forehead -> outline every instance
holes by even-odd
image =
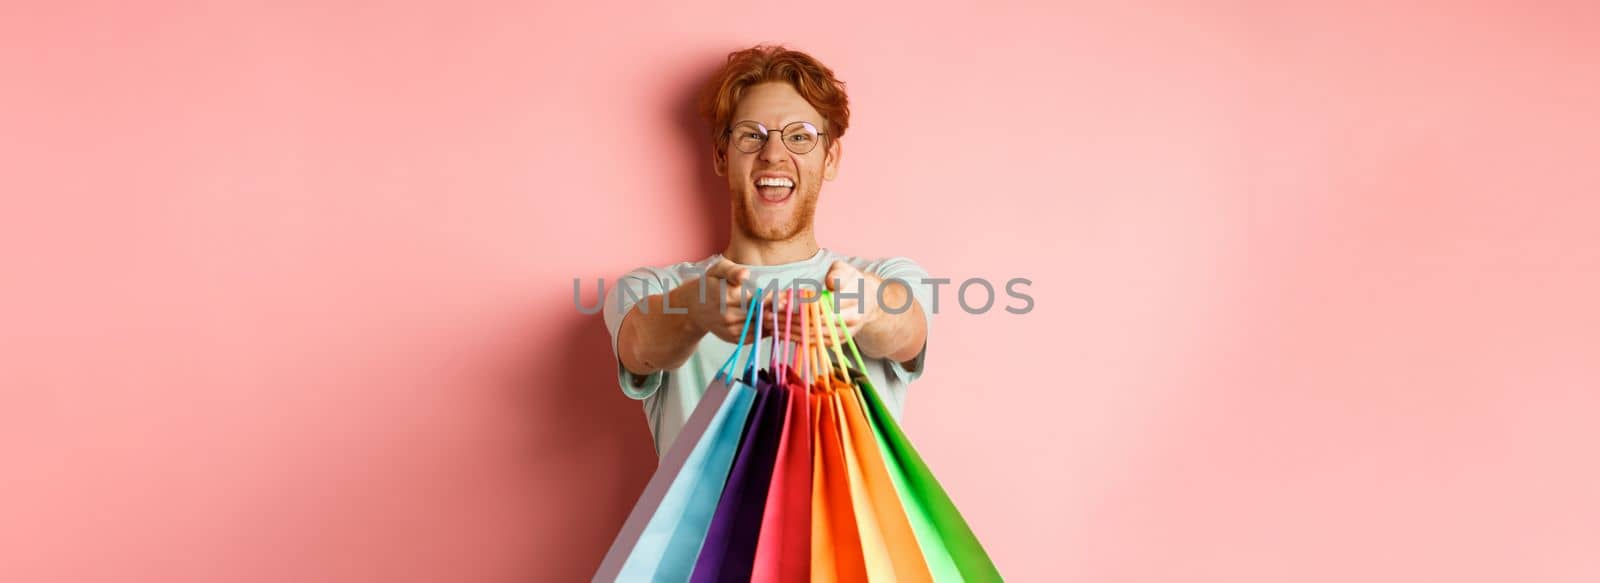
[[[788,83],[778,82],[768,82],[749,87],[743,94],[734,112],[732,123],[748,120],[758,122],[768,127],[780,127],[795,121],[808,121],[820,126],[822,121],[821,115]]]

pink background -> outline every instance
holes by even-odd
[[[654,467],[644,416],[615,386],[603,323],[572,308],[572,278],[592,279],[709,254],[726,236],[726,210],[689,103],[695,85],[731,50],[759,41],[786,41],[825,60],[847,81],[855,112],[839,180],[826,186],[817,221],[821,244],[852,254],[913,256],[940,277],[1032,278],[1033,313],[965,315],[948,295],[932,330],[929,369],[909,399],[907,429],[1007,575],[1017,581],[1600,581],[1600,61],[1600,5],[1590,2],[1299,5],[1252,1],[1189,3],[916,3],[879,7],[837,2],[487,5],[451,3],[7,3],[0,11],[0,261],[5,273],[0,315],[0,581],[513,581],[582,579],[591,571]]]

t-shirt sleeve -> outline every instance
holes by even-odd
[[[865,269],[884,280],[884,285],[902,285],[889,281],[897,279],[910,287],[912,296],[921,307],[927,326],[927,333],[922,348],[914,359],[907,364],[888,359],[888,367],[893,375],[908,385],[920,377],[925,370],[927,352],[932,333],[932,321],[934,313],[934,287],[927,281],[930,277],[924,268],[912,260],[902,257],[890,257],[867,265]],[[898,309],[900,306],[886,306],[887,309]]]
[[[637,303],[652,295],[662,294],[678,285],[670,271],[653,267],[640,267],[629,272],[617,280],[616,285],[607,292],[603,308],[604,321],[611,337],[611,345],[616,362],[618,382],[623,393],[632,399],[643,400],[654,394],[666,381],[667,370],[657,371],[641,378],[627,370],[621,361],[619,348],[620,330],[623,321]]]

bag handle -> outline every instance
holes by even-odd
[[[792,303],[793,289],[788,289],[785,294],[785,298],[792,301],[786,301],[784,332],[781,341],[777,332],[780,328],[778,321],[778,315],[776,309],[773,313],[773,350],[771,367],[776,375],[780,366],[792,366],[792,341],[789,340],[789,336],[792,332],[792,327],[794,310]],[[780,342],[784,343],[784,349],[780,352]]]
[[[824,314],[821,305],[820,296],[818,301],[811,303],[809,307],[814,313],[814,327],[811,332],[815,334],[816,344],[815,348],[820,365],[822,376],[831,377],[833,373],[833,365],[825,348],[826,344],[823,334]],[[824,290],[823,294],[828,293]]]
[[[822,306],[827,324],[827,328],[840,369],[847,369],[849,361],[845,356],[838,332],[834,326],[843,326],[842,319],[838,318],[835,306],[832,301],[832,291],[824,291],[821,298]]]
[[[748,334],[752,316],[755,311],[747,311],[747,313],[740,334],[739,340],[733,353],[725,362],[719,370],[717,376],[725,378],[730,378],[731,368],[737,360],[743,349],[744,343]]]
[[[830,319],[831,323],[841,331],[860,371],[863,375],[867,375],[867,368],[851,333],[841,320],[835,319]],[[842,348],[838,342],[839,336],[832,326],[829,330],[833,338],[838,357],[842,362],[846,362]],[[825,309],[829,311],[834,310],[830,292],[824,292],[822,298]]]
[[[772,325],[771,353],[767,362],[767,368],[776,374],[778,366],[781,365],[781,354],[779,346],[780,338],[779,332],[781,329],[778,312],[774,304],[774,309],[771,313]],[[777,294],[777,290],[773,291],[773,301],[776,302]]]
[[[743,374],[746,380],[746,384],[755,385],[755,374],[757,364],[760,360],[762,327],[765,302],[763,300],[765,294],[763,288],[757,288],[755,296],[751,300],[755,307],[755,319],[756,325],[752,347],[752,351],[748,360]],[[747,313],[747,318],[751,315]]]
[[[794,290],[790,289],[787,293],[785,302],[786,306],[785,339],[788,347],[785,352],[785,363],[791,370],[794,366],[794,357],[797,347],[792,337],[793,331],[793,323],[796,310],[794,306]]]
[[[803,301],[795,309],[801,313],[801,349],[798,355],[802,364],[801,376],[807,388],[812,385],[812,358],[809,341],[809,337],[806,333],[809,325],[809,304]],[[802,290],[802,298],[806,297],[803,292]]]

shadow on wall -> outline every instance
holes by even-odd
[[[531,527],[534,536],[529,564],[539,580],[564,581],[588,580],[656,466],[656,458],[639,402],[625,397],[617,387],[609,335],[597,315],[584,315],[572,310],[558,327],[559,333],[544,343],[551,352],[537,369],[548,371],[549,378],[532,379],[532,414],[536,418],[533,487],[539,494]]]
[[[536,531],[530,564],[542,580],[588,580],[656,468],[657,460],[640,401],[625,397],[617,385],[610,337],[600,314],[584,315],[571,310],[569,317],[555,328],[561,333],[551,338],[551,353],[536,369],[551,371],[550,378],[532,380],[533,406],[537,422],[535,479],[544,498],[536,502]],[[726,53],[697,54],[692,68],[671,75],[683,81],[663,112],[683,137],[681,148],[673,154],[679,162],[694,170],[688,183],[673,193],[701,210],[702,221],[692,229],[705,234],[695,259],[720,251],[730,235],[727,183],[711,169],[711,136],[697,109],[700,86],[722,64]],[[580,274],[587,283],[603,276],[610,286],[620,273]],[[584,286],[584,304],[593,305],[594,285]],[[570,303],[570,288],[563,288],[562,298]],[[628,260],[644,263],[643,257]]]
[[[679,155],[680,163],[694,170],[690,183],[685,185],[684,199],[700,206],[701,223],[697,231],[705,235],[701,242],[704,250],[695,259],[722,251],[729,239],[731,216],[729,192],[725,177],[714,174],[712,153],[713,143],[710,129],[699,114],[699,94],[703,83],[710,78],[725,61],[726,54],[703,54],[696,61],[699,65],[688,74],[678,77],[687,81],[676,93],[678,97],[668,112],[683,139],[683,147]]]

